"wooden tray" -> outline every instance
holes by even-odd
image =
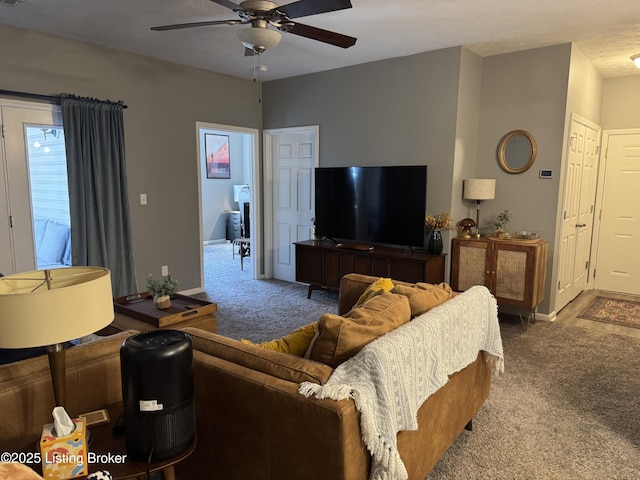
[[[494,236],[490,236],[486,238],[488,238],[495,241],[508,242],[515,243],[536,244],[542,241],[542,238],[539,237],[534,239],[530,239],[518,238],[514,236],[507,238],[503,238]]]
[[[217,304],[201,300],[191,297],[179,294],[175,294],[171,296],[171,306],[167,309],[157,309],[153,303],[153,298],[148,291],[127,296],[114,298],[114,309],[118,313],[141,320],[156,327],[161,328],[181,322],[189,319],[214,313],[217,309]]]

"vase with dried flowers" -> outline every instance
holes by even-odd
[[[443,248],[442,236],[441,231],[444,230],[448,230],[453,228],[453,223],[452,218],[449,212],[437,215],[432,215],[428,213],[425,216],[425,225],[430,229],[427,247],[427,253],[438,255],[442,252]]]

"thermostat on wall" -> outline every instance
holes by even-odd
[[[543,169],[539,170],[539,178],[544,179],[549,179],[553,178],[553,171],[549,169]]]

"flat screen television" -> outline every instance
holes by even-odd
[[[339,241],[348,241],[371,244],[384,244],[420,247],[424,246],[424,220],[426,208],[427,165],[407,166],[331,167],[315,169],[315,235]]]

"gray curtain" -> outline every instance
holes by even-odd
[[[126,173],[123,114],[123,104],[62,94],[61,99],[61,108],[65,138],[70,204],[72,256],[72,265],[103,266],[111,271],[113,295],[117,297],[138,292],[133,255]]]

